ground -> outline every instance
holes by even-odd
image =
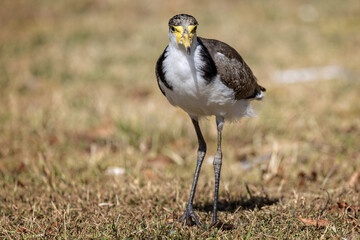
[[[165,1],[156,0],[149,2],[103,0],[55,1],[2,0],[0,6],[0,236],[5,239],[40,238],[75,239],[219,238],[224,239],[358,239],[359,235],[360,95],[358,47],[360,43],[360,4],[356,1],[312,1],[306,4],[302,1]],[[214,183],[212,157],[216,150],[216,127],[214,118],[204,119],[200,122],[208,145],[207,157],[203,165],[195,198],[195,211],[204,228],[182,226],[175,221],[184,211],[189,196],[196,160],[197,140],[190,120],[184,112],[171,106],[158,89],[154,71],[156,61],[168,42],[168,18],[182,12],[194,15],[199,22],[198,34],[203,37],[220,39],[237,49],[253,70],[259,81],[267,90],[264,100],[253,104],[259,116],[225,124],[223,135],[223,166],[221,176],[218,217],[221,223],[210,228]],[[338,75],[318,75],[305,81],[290,83],[277,81],[276,72],[290,69],[319,68],[336,65]]]

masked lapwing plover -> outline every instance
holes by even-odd
[[[225,120],[234,120],[246,116],[250,117],[255,116],[250,104],[251,100],[260,100],[264,97],[265,88],[258,84],[257,80],[252,71],[235,49],[220,41],[197,36],[197,30],[198,22],[194,17],[186,14],[179,14],[169,19],[169,43],[159,58],[156,64],[156,75],[159,87],[161,91],[172,105],[182,108],[191,118],[198,140],[197,163],[189,200],[184,213],[179,219],[185,226],[193,221],[199,226],[201,225],[193,210],[193,202],[201,166],[206,152],[206,144],[199,126],[199,118],[209,116],[215,116],[217,127],[217,150],[213,162],[215,177],[215,187],[212,224],[217,222],[217,208],[220,174],[222,162],[221,135]]]

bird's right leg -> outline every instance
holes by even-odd
[[[193,207],[193,201],[196,189],[198,179],[202,163],[206,153],[206,144],[201,132],[199,125],[199,123],[197,119],[191,118],[197,135],[199,145],[198,149],[197,158],[197,162],[194,179],[193,182],[189,200],[186,209],[184,213],[179,220],[179,222],[184,221],[183,225],[187,225],[191,224],[191,217],[199,227],[201,225],[194,212]]]

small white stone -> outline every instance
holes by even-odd
[[[113,204],[111,203],[99,203],[98,205],[99,207],[108,206],[113,206]]]
[[[125,173],[125,169],[120,167],[108,167],[105,172],[106,175],[111,175],[115,176],[122,175]]]
[[[214,156],[210,156],[206,158],[206,162],[209,164],[213,164],[214,158]]]

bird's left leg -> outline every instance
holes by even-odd
[[[218,137],[217,135],[217,150],[214,159],[213,163],[215,175],[215,191],[214,198],[213,215],[212,224],[216,224],[215,223],[217,219],[217,208],[218,196],[219,186],[220,176],[222,161],[221,141],[221,135],[224,123],[224,118],[222,117],[218,117],[217,115],[216,120]]]

